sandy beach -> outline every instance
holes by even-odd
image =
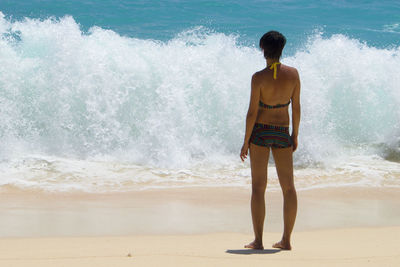
[[[100,267],[147,266],[166,267],[216,266],[365,267],[400,267],[400,44],[400,0],[370,1],[272,1],[244,0],[209,1],[178,1],[82,0],[76,1],[0,0],[0,267]],[[294,178],[298,199],[297,218],[291,238],[292,251],[283,251],[271,248],[273,243],[280,241],[283,228],[283,199],[276,166],[291,166],[275,148],[260,165],[268,162],[267,172],[266,213],[263,240],[264,250],[250,250],[243,247],[254,240],[251,210],[252,163],[240,160],[241,145],[250,138],[253,143],[264,146],[286,146],[297,135],[298,147],[292,157]],[[254,122],[280,127],[262,127],[258,140]],[[287,167],[279,176],[290,177]],[[279,126],[289,126],[290,139],[285,128]]]
[[[178,235],[141,235],[131,236],[87,237],[41,238],[8,238],[0,240],[0,266],[264,266],[268,264],[276,264],[282,266],[399,266],[400,254],[398,243],[400,236],[400,227],[386,227],[384,228],[355,228],[298,232],[295,235],[295,249],[291,251],[282,251],[274,249],[266,249],[262,251],[247,250],[240,247],[244,240],[249,240],[252,235],[236,233],[221,233]],[[266,233],[268,242],[279,238],[279,233]]]
[[[262,266],[273,263],[282,266],[346,266],[400,266],[400,206],[397,189],[349,188],[316,189],[298,192],[299,210],[293,237],[293,251],[273,250],[270,245],[280,239],[282,224],[282,199],[279,192],[267,192],[267,214],[264,237],[264,251],[247,250],[242,247],[253,239],[249,205],[250,190],[238,188],[190,188],[155,190],[121,193],[95,194],[72,193],[56,194],[20,191],[10,188],[1,192],[0,210],[2,219],[0,223],[0,266],[193,266]]]

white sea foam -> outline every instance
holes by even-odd
[[[56,190],[119,190],[147,188],[157,186],[230,185],[247,186],[249,181],[248,165],[241,165],[237,155],[243,139],[245,119],[249,98],[250,75],[266,65],[258,48],[238,44],[237,36],[227,35],[199,27],[181,33],[167,42],[124,37],[110,30],[93,27],[84,34],[72,17],[42,20],[30,19],[13,22],[7,20],[0,14],[0,149],[1,169],[0,184]],[[295,166],[302,177],[309,177],[311,182],[304,183],[304,189],[309,185],[348,184],[347,177],[365,185],[400,185],[394,177],[399,174],[400,105],[400,48],[377,49],[343,35],[335,35],[325,38],[317,34],[310,37],[308,43],[291,56],[283,58],[281,62],[298,67],[302,82],[302,117],[298,150],[295,154]],[[340,180],[341,168],[345,168],[346,177]]]
[[[61,158],[45,158],[37,156],[4,162],[0,164],[2,172],[0,183],[0,189],[11,186],[31,190],[42,190],[54,192],[60,191],[67,192],[118,192],[144,190],[159,188],[199,187],[235,187],[250,188],[251,181],[249,164],[232,164],[233,160],[225,164],[200,163],[190,168],[161,168],[151,167],[129,163],[80,160]],[[351,162],[324,168],[312,167],[296,169],[295,174],[296,186],[298,190],[306,190],[315,188],[352,186],[365,187],[381,187],[400,188],[399,178],[400,174],[400,168],[398,163],[383,160],[378,157],[370,157],[360,156],[352,158]],[[268,191],[280,191],[278,179],[274,166],[269,166],[268,171]]]
[[[383,27],[383,31],[385,32],[396,33],[400,33],[400,23],[395,23],[391,24],[385,24]]]

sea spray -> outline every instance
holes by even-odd
[[[318,34],[311,37],[307,45],[293,56],[284,60],[290,65],[296,66],[301,74],[302,86],[301,99],[303,111],[301,125],[300,143],[304,144],[297,158],[301,161],[311,162],[328,160],[334,156],[342,160],[349,154],[374,154],[383,152],[383,147],[392,147],[399,155],[400,139],[400,76],[395,74],[400,68],[400,48],[382,49],[372,48],[357,40],[349,38],[343,35],[334,35],[329,38],[323,38]]]
[[[238,147],[237,141],[242,137],[243,118],[248,100],[249,78],[256,69],[257,52],[250,48],[236,46],[235,37],[217,33],[211,33],[201,28],[183,33],[166,43],[123,37],[111,31],[93,27],[87,35],[80,32],[79,27],[70,16],[59,20],[29,20],[12,24],[6,33],[18,33],[19,41],[3,38],[2,45],[12,52],[1,55],[11,64],[2,68],[1,94],[2,102],[7,108],[2,114],[4,121],[12,121],[11,125],[3,125],[1,133],[3,138],[10,137],[23,141],[29,139],[34,151],[39,151],[51,155],[84,158],[102,155],[112,155],[122,160],[131,160],[146,164],[159,164],[163,165],[186,164],[194,158],[222,150],[229,153]]]
[[[251,75],[266,66],[261,51],[256,47],[239,44],[237,35],[227,35],[202,27],[197,27],[180,33],[174,38],[165,42],[127,37],[98,27],[91,27],[88,32],[82,32],[79,26],[70,15],[59,19],[28,19],[12,22],[0,15],[0,128],[1,184],[57,190],[124,190],[153,187],[203,185],[247,185],[249,181],[248,165],[241,165],[238,155],[244,136],[245,118],[249,100]],[[399,154],[400,82],[397,73],[400,68],[399,47],[379,49],[343,35],[324,37],[318,34],[310,36],[306,46],[300,46],[292,56],[283,58],[282,63],[298,67],[302,83],[301,99],[302,113],[298,150],[295,154],[295,167],[305,173],[304,189],[321,179],[323,185],[343,184],[397,185],[398,165],[385,162],[381,157],[396,159]],[[350,181],[329,182],[332,171],[357,177]],[[368,167],[372,162],[378,166],[371,179]]]

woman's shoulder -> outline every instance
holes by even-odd
[[[259,76],[263,74],[264,72],[265,74],[266,68],[265,68],[263,69],[262,69],[258,71],[257,71],[252,75],[255,76]]]
[[[286,79],[294,82],[298,82],[300,80],[298,70],[294,67],[282,64],[281,69],[281,77],[285,77]]]
[[[282,64],[282,66],[285,71],[286,72],[296,77],[298,77],[299,76],[298,71],[295,67],[290,66]]]
[[[253,74],[252,76],[252,80],[255,81],[261,79],[265,72],[265,69],[258,71]]]
[[[279,71],[284,73],[280,73],[282,74],[287,78],[291,80],[291,79],[298,80],[299,78],[298,70],[294,67],[283,64],[281,64],[280,68],[279,66]],[[263,69],[256,72],[252,75],[252,80],[255,82],[264,80],[264,78],[270,76],[270,75],[268,72],[270,71],[266,68]]]
[[[253,74],[252,77],[254,79],[262,79],[263,76],[266,75],[267,71],[268,72],[267,68],[265,68],[263,69],[258,71]]]

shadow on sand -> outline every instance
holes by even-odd
[[[272,254],[277,253],[281,251],[280,249],[266,249],[262,250],[246,249],[239,249],[233,250],[230,249],[226,250],[226,253],[235,254],[241,254],[245,255],[256,254]]]

